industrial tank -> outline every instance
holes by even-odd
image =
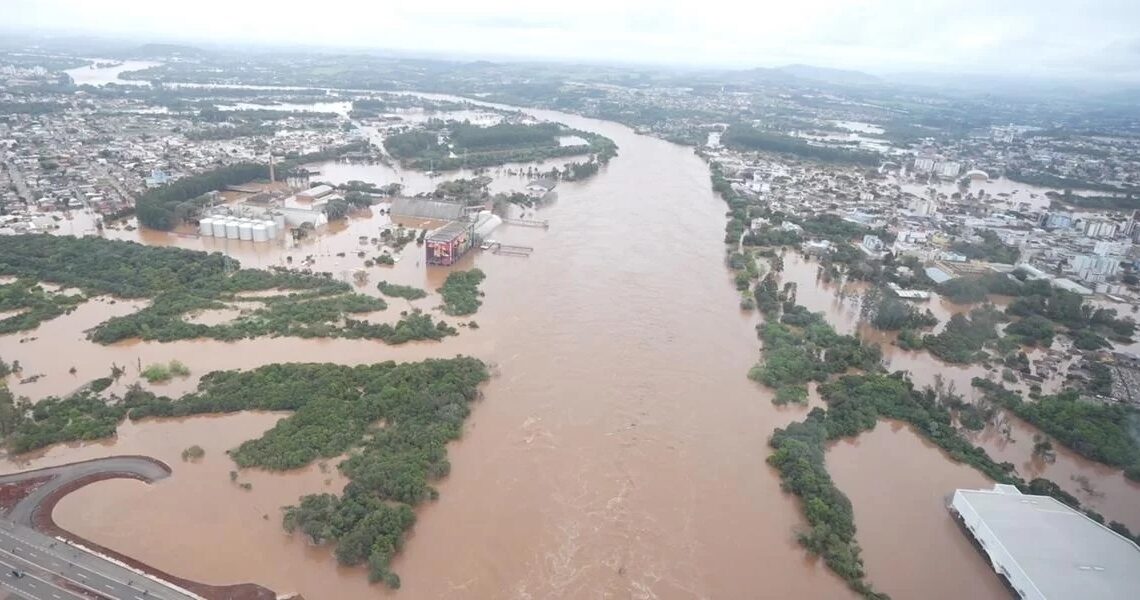
[[[235,220],[231,220],[226,222],[225,227],[225,237],[228,239],[239,239],[239,222]]]
[[[266,225],[267,239],[272,240],[277,238],[278,231],[277,224],[272,220],[264,221],[265,227]]]
[[[267,227],[265,223],[254,223],[251,226],[252,241],[257,242],[265,242],[268,240]]]
[[[239,239],[248,241],[253,239],[253,233],[252,235],[253,226],[252,222],[246,221],[240,221],[238,225],[239,225]]]
[[[199,225],[199,232],[200,236],[205,237],[211,237],[213,234],[213,219],[208,217],[201,219]]]
[[[214,238],[226,238],[226,219],[222,217],[212,217],[212,233]]]

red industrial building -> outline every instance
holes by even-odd
[[[448,266],[453,264],[463,256],[474,244],[474,223],[465,221],[453,221],[431,233],[425,240],[425,247],[427,264]]]

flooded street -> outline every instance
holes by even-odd
[[[400,593],[369,585],[362,571],[337,568],[331,555],[281,531],[279,509],[306,493],[340,490],[334,461],[285,475],[243,470],[236,481],[253,485],[247,492],[229,480],[233,465],[224,452],[270,428],[281,415],[260,413],[124,424],[114,442],[50,448],[44,456],[3,465],[10,471],[114,454],[148,454],[172,464],[174,477],[150,486],[130,480],[96,483],[62,500],[55,513],[60,526],[174,573],[209,583],[255,582],[311,600],[373,598],[750,598],[845,598],[855,596],[821,562],[811,559],[793,539],[801,511],[765,462],[771,430],[804,418],[806,407],[773,407],[770,394],[744,376],[759,356],[755,315],[742,313],[724,261],[725,204],[710,191],[708,168],[690,149],[636,134],[624,126],[557,113],[529,112],[615,139],[621,152],[595,179],[558,185],[558,200],[537,213],[550,229],[503,226],[493,236],[504,243],[535,247],[530,259],[472,253],[460,265],[486,271],[484,305],[474,317],[481,327],[442,341],[389,346],[374,341],[279,339],[93,345],[79,331],[132,308],[133,303],[96,301],[31,332],[0,338],[1,355],[47,377],[12,389],[33,399],[68,392],[118,364],[130,367],[118,390],[139,378],[135,366],[179,359],[193,375],[153,388],[170,396],[184,393],[205,372],[280,362],[337,362],[355,364],[468,354],[490,363],[494,374],[459,441],[450,448],[451,475],[437,485],[441,499],[419,508],[416,527],[392,566],[404,583]],[[952,463],[906,428],[882,422],[872,433],[836,445],[827,456],[837,483],[852,499],[871,582],[898,597],[1003,597],[999,581],[949,517],[942,499],[955,488],[987,485],[983,475]],[[359,236],[375,236],[388,217],[378,214],[352,220],[343,229],[293,248],[148,232],[109,231],[109,236],[230,253],[251,268],[285,264],[285,257],[315,256],[313,269],[346,279],[361,265]],[[859,330],[858,303],[836,298],[837,284],[819,284],[814,265],[789,254],[783,278],[799,282],[799,303],[822,312],[842,332]],[[1069,455],[1052,467],[1088,475],[1105,495],[1105,516],[1140,521],[1135,485],[1108,486],[1119,471],[1098,472]],[[382,279],[435,291],[449,271],[424,266],[413,244],[394,267],[370,268],[366,294]],[[949,370],[926,355],[883,347],[892,368],[910,370],[920,385]],[[320,169],[335,179],[393,183],[368,165],[325,164]],[[195,443],[207,450],[201,463],[182,463],[180,452]],[[1021,467],[1033,443],[1021,440],[1006,458]],[[929,306],[943,321],[960,308],[935,298]],[[973,369],[950,376],[965,393]],[[440,302],[435,293],[412,305],[429,310]],[[389,316],[407,308],[405,301],[392,299]]]

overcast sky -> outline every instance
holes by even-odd
[[[0,0],[4,27],[44,31],[83,31],[140,37],[150,41],[224,41],[405,50],[482,57],[548,58],[688,65],[746,67],[803,63],[884,73],[925,70],[1024,75],[1081,76],[1127,80],[1140,80],[1140,0],[558,0],[438,0],[393,2],[389,0],[252,1],[246,0]]]

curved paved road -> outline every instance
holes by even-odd
[[[0,486],[45,477],[52,477],[15,504],[4,516],[10,520],[30,527],[34,525],[33,520],[38,507],[54,493],[64,488],[95,477],[104,478],[132,478],[141,480],[149,483],[169,476],[172,470],[164,463],[153,458],[138,456],[116,456],[0,476]]]
[[[0,521],[0,591],[8,592],[9,597],[55,600],[90,598],[189,600],[199,597],[148,576],[137,570],[96,555],[86,550],[35,530],[36,523],[45,517],[48,522],[55,503],[65,494],[94,481],[111,478],[131,478],[150,482],[170,476],[171,470],[167,465],[150,457],[132,456],[117,456],[0,476],[0,486],[15,486],[15,493],[24,493],[19,484],[26,483],[32,488],[26,496],[17,499],[4,511],[5,520]]]

